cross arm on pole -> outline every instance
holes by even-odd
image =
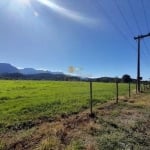
[[[144,38],[150,36],[150,33],[144,35],[140,35],[136,37],[134,37],[135,40]]]

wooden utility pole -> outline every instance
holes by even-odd
[[[146,37],[150,36],[150,33],[149,33],[145,35],[139,35],[136,37],[133,38],[136,40],[138,40],[138,52],[137,65],[137,91],[140,93],[141,92],[140,87],[140,79],[141,81],[140,72],[140,43],[141,39],[142,39]]]

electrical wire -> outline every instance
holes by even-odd
[[[135,46],[132,45],[129,40],[123,32],[119,27],[119,26],[115,24],[111,17],[105,9],[102,4],[102,0],[100,4],[100,1],[96,0],[101,9],[101,12],[102,10],[109,21],[113,26],[122,36],[122,37],[130,43],[130,45],[136,52],[137,54],[136,48],[135,50]],[[115,3],[116,1],[116,5],[120,13],[120,14],[122,17],[125,23],[128,28],[129,32],[131,36],[134,35],[132,31],[130,30],[130,26],[128,22],[125,17],[125,16],[120,8],[118,3],[117,2],[116,0]],[[132,13],[133,17],[135,21],[136,27],[137,25],[138,32],[142,33],[141,29],[139,25],[135,14],[133,9],[132,5],[129,0],[128,1],[128,3]],[[144,61],[141,61],[148,67],[149,67],[147,63],[145,61],[145,55],[146,56],[148,56],[144,53],[142,53],[141,58],[142,56],[142,60],[144,60]]]
[[[120,28],[112,19],[112,18],[106,10],[104,6],[102,5],[102,1],[96,0],[97,3],[99,7],[99,10],[101,10],[105,16],[106,16],[108,20],[112,25],[119,34],[120,32],[120,34],[127,42],[127,44],[128,42],[130,46],[134,49],[135,49],[135,47],[132,43],[131,45],[131,41],[129,39]]]
[[[139,0],[141,1],[141,5],[143,9],[143,13],[145,20],[146,25],[148,32],[150,31],[149,28],[148,19],[147,18],[145,6],[143,0]],[[145,50],[147,55],[150,55],[150,51],[146,43],[145,39],[143,39],[144,47],[145,45]]]
[[[132,4],[130,1],[131,0],[128,0],[128,4],[130,8],[132,15],[135,21],[135,23],[137,27],[139,33],[142,34],[141,28],[140,27],[138,23],[138,21],[134,12]]]
[[[130,0],[128,0],[128,4],[131,10],[132,15],[134,19],[136,25],[139,33],[142,34],[142,31],[140,27],[137,19],[135,13],[133,9],[132,2],[131,4]],[[144,45],[145,49],[143,49],[143,53],[141,54],[145,55],[143,56],[148,58],[148,54],[147,56],[148,52],[148,47],[146,45],[145,40],[143,40]],[[146,49],[147,53],[145,51]],[[144,60],[145,62],[145,59]],[[147,59],[146,58],[146,60],[147,60]],[[147,64],[147,63],[146,62],[146,64]]]
[[[117,1],[118,0],[114,0],[112,1],[116,4],[115,5],[117,8],[119,12],[127,27],[130,35],[131,36],[133,37],[134,36],[133,31],[132,31],[128,22],[121,8],[120,7],[120,6]]]
[[[141,5],[143,9],[144,17],[146,21],[146,25],[148,32],[150,31],[149,28],[148,17],[147,19],[146,11],[145,7],[144,2],[145,1],[141,0]]]

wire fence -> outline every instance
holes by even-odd
[[[119,103],[121,99],[126,98],[124,99],[131,98],[129,97],[136,93],[136,84],[134,83],[128,84],[130,83],[112,83],[92,82],[86,81],[88,82],[72,81],[34,81],[10,81],[2,80],[0,88],[0,109],[1,113],[0,115],[0,119],[2,123],[12,122],[16,122],[16,118],[21,121],[28,120],[32,120],[40,117],[47,116],[54,116],[64,114],[70,114],[78,112],[82,110],[88,109],[91,116],[94,114],[93,110],[93,106],[99,103],[104,103],[110,101],[114,101],[114,103]],[[141,91],[145,91],[150,88],[150,84],[144,83],[141,86]]]

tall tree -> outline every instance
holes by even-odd
[[[131,77],[129,76],[131,75],[126,74],[122,76],[122,80],[124,83],[128,83],[132,81]]]

